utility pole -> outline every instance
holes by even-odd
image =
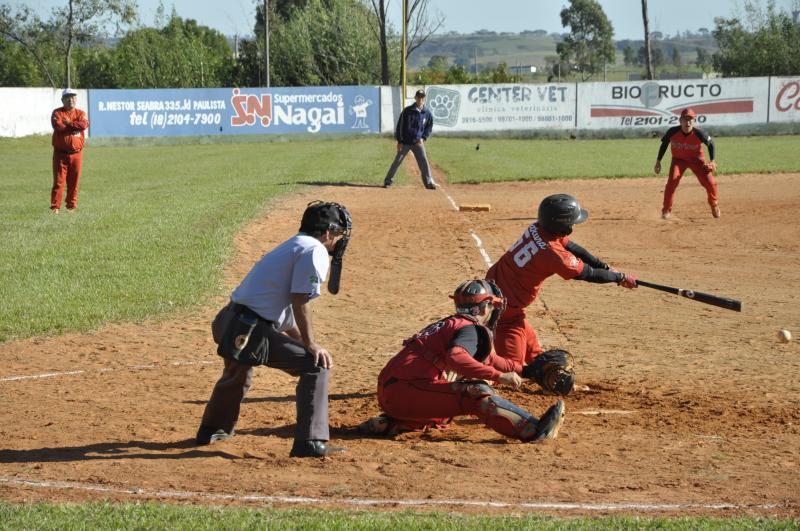
[[[646,79],[650,80],[654,79],[654,74],[652,64],[651,45],[650,38],[648,12],[647,0],[642,0],[642,7],[644,30],[645,65],[646,67]]]
[[[401,99],[401,108],[405,107],[407,95],[407,74],[406,70],[407,66],[407,33],[408,7],[407,0],[403,0],[402,5],[403,16],[402,23],[402,42],[401,73],[402,79],[401,88],[402,92]]]
[[[478,76],[478,72],[477,53],[477,47],[475,47],[474,50],[474,66],[475,76],[475,80],[477,83]]]
[[[266,87],[270,88],[270,70],[269,59],[270,55],[269,50],[269,0],[264,0],[264,37],[265,51],[264,55],[265,63],[265,73]]]

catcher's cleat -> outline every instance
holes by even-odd
[[[537,433],[532,441],[539,441],[556,438],[559,430],[564,421],[565,411],[565,405],[563,400],[559,400],[557,403],[550,407],[540,419],[537,424]]]
[[[717,219],[720,218],[721,214],[720,209],[718,205],[712,205],[711,208],[712,216]]]
[[[382,414],[371,418],[365,421],[358,426],[358,431],[363,434],[369,435],[388,436],[395,436],[398,432],[395,421],[386,414]]]

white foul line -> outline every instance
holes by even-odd
[[[0,378],[0,382],[6,382],[28,380],[52,378],[64,376],[83,374],[90,372],[85,370],[76,370],[74,371],[52,372],[32,375],[10,376]],[[148,364],[144,365],[131,365],[120,368],[107,368],[97,369],[96,372],[100,373],[121,371],[126,370],[131,370],[154,369],[162,367],[162,365],[156,364]],[[214,361],[179,361],[172,362],[168,365],[177,366],[203,364],[214,364]]]
[[[50,489],[78,490],[100,492],[108,494],[121,494],[151,498],[192,499],[196,498],[212,501],[231,501],[298,504],[335,504],[360,506],[456,506],[519,509],[552,510],[568,511],[573,510],[598,511],[632,510],[649,511],[684,511],[690,509],[718,510],[761,509],[776,509],[778,504],[745,505],[726,503],[689,503],[667,504],[623,503],[537,502],[501,502],[474,500],[426,500],[407,499],[323,498],[253,494],[240,495],[228,494],[214,494],[199,492],[150,490],[142,488],[119,488],[70,482],[33,480],[0,477],[0,482],[9,486]]]
[[[479,251],[481,254],[488,268],[493,265],[491,260],[483,245],[482,241],[474,230],[470,229],[470,234],[475,241]]]

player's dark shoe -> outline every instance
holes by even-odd
[[[436,188],[437,187],[435,182],[432,181],[424,184],[425,188],[429,190],[435,190]]]
[[[227,440],[234,436],[234,433],[229,433],[222,429],[215,428],[208,426],[201,425],[197,433],[195,441],[197,445],[206,445]]]
[[[392,186],[392,182],[386,182],[386,180],[383,184],[383,188],[390,188]]]
[[[559,400],[557,403],[550,407],[540,419],[537,424],[537,433],[532,441],[539,441],[556,438],[559,430],[564,421],[565,411],[565,405],[563,400]]]
[[[392,437],[398,434],[396,422],[385,413],[371,418],[365,421],[358,426],[358,431],[363,434],[368,435]]]
[[[292,448],[290,452],[290,457],[324,457],[335,454],[344,452],[347,450],[342,447],[327,446],[326,441],[316,440],[305,440],[301,441],[295,440]]]

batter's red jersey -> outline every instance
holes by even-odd
[[[704,160],[703,144],[709,145],[710,137],[706,132],[701,129],[694,127],[689,134],[685,134],[679,125],[670,128],[662,138],[662,142],[669,142],[673,159],[697,159]]]
[[[553,274],[557,274],[565,279],[571,279],[580,274],[584,266],[583,261],[564,248],[569,241],[568,237],[557,237],[543,230],[536,222],[527,228],[522,236],[487,272],[486,278],[494,281],[507,299],[509,307],[524,308],[530,305],[535,299],[544,280]]]
[[[475,321],[459,314],[447,317],[428,326],[404,342],[404,348],[389,361],[379,375],[379,384],[382,389],[387,379],[444,381],[444,371],[452,371],[465,378],[496,381],[503,372],[521,372],[521,364],[499,357],[491,352],[483,362],[476,360],[465,349],[453,344],[457,331],[466,326],[478,326]],[[491,340],[487,348],[491,349]]]

